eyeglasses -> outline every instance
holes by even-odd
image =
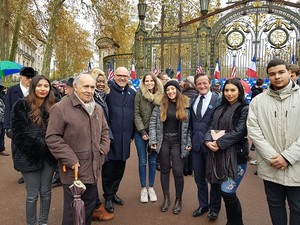
[[[117,74],[115,75],[118,79],[119,78],[129,79],[129,76],[128,75]]]

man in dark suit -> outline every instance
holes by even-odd
[[[35,70],[31,67],[23,67],[20,72],[20,83],[9,88],[5,96],[4,95],[5,105],[4,120],[3,127],[7,136],[7,137],[11,138],[11,112],[14,105],[17,101],[19,99],[25,97],[29,94],[29,87],[32,79],[35,75]],[[23,178],[20,178],[18,182],[19,184],[24,183],[24,182]],[[13,154],[13,143],[11,143],[11,149]]]
[[[205,135],[208,130],[212,120],[215,109],[219,103],[220,99],[219,95],[215,93],[210,91],[211,85],[211,79],[209,75],[203,74],[197,74],[194,81],[196,89],[199,94],[194,97],[191,101],[191,118],[192,140],[192,159],[194,174],[194,178],[197,185],[198,193],[198,198],[199,206],[193,213],[194,217],[202,216],[204,213],[209,212],[207,216],[213,220],[217,219],[221,206],[221,193],[219,184],[212,184],[210,194],[209,196],[208,185],[206,181],[206,164],[207,154],[208,150],[204,143],[204,139]]]
[[[165,72],[167,73],[168,77],[172,79],[174,76],[174,71],[171,67],[171,65],[169,65],[169,66],[166,70]]]
[[[107,95],[106,100],[109,112],[109,119],[108,123],[112,132],[114,140],[112,141],[108,155],[108,159],[104,164],[102,168],[102,184],[105,201],[105,208],[107,212],[112,213],[114,212],[114,207],[113,203],[123,205],[124,201],[116,195],[125,170],[126,161],[130,155],[130,145],[134,135],[134,101],[136,92],[128,86],[129,72],[125,67],[116,68],[114,80],[109,85],[110,89],[110,93]]]

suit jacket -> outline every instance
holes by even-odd
[[[14,105],[17,101],[19,99],[24,97],[23,93],[21,89],[20,84],[18,84],[9,88],[5,96],[4,97],[5,104],[4,121],[4,126],[3,124],[4,129],[8,129],[11,128],[11,112]]]
[[[206,152],[208,151],[207,147],[204,145],[205,135],[209,128],[212,121],[214,112],[216,107],[218,106],[220,102],[220,98],[218,94],[212,92],[212,96],[209,104],[207,109],[205,113],[199,121],[199,119],[195,113],[193,109],[193,107],[195,103],[195,101],[198,96],[198,95],[194,97],[191,101],[191,107],[190,105],[191,111],[191,120],[192,140],[192,147],[193,145],[192,151],[201,151],[199,150]]]

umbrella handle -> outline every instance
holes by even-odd
[[[67,171],[66,165],[62,165],[64,166],[62,168],[64,173],[68,172]]]
[[[74,170],[74,177],[75,181],[78,180],[78,167],[75,167]]]
[[[78,167],[75,167],[74,170],[74,179],[77,180],[78,180]],[[63,165],[63,169],[62,167],[64,174],[67,170],[66,165]]]

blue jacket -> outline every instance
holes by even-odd
[[[114,140],[111,144],[110,150],[108,154],[108,160],[121,160],[126,161],[130,156],[130,148],[131,140],[134,136],[134,107],[135,91],[127,85],[124,90],[120,87],[113,81],[109,84],[111,92],[107,95],[106,100],[109,111],[109,125],[113,134]]]
[[[191,121],[192,141],[192,147],[193,145],[192,151],[194,151],[199,152],[200,150],[206,152],[208,151],[208,148],[204,145],[205,135],[209,128],[212,121],[214,112],[220,101],[220,96],[212,91],[212,95],[211,100],[207,109],[205,113],[201,119],[199,120],[194,111],[193,108],[195,101],[198,96],[198,95],[194,97],[191,101],[191,107],[190,105],[191,111]]]

